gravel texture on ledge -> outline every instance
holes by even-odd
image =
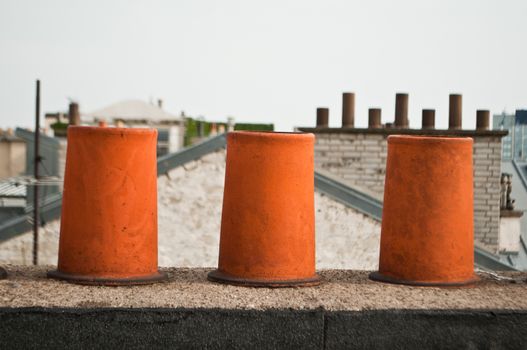
[[[48,279],[45,272],[55,268],[51,266],[32,267],[7,265],[8,278],[0,281],[0,308],[40,307],[55,308],[208,308],[254,310],[277,309],[308,310],[320,308],[332,311],[350,311],[400,309],[413,310],[441,310],[478,309],[527,310],[527,273],[499,273],[499,277],[486,273],[480,273],[481,281],[471,287],[415,287],[387,284],[369,281],[367,271],[334,270],[319,271],[324,281],[320,286],[304,288],[281,288],[277,289],[238,287],[208,282],[205,275],[212,269],[192,268],[173,268],[161,269],[169,274],[169,281],[143,286],[108,287],[100,286],[84,286]]]

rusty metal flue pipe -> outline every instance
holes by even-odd
[[[477,110],[476,130],[489,130],[490,120],[490,111],[488,110]]]
[[[355,111],[355,94],[347,92],[343,93],[342,115],[342,127],[354,127]]]
[[[422,112],[422,129],[425,130],[431,130],[435,129],[435,110],[433,109],[423,109]]]
[[[449,129],[453,130],[457,130],[462,129],[462,94],[450,94],[449,99]]]
[[[395,117],[395,121],[394,123],[396,128],[409,128],[408,113],[408,103],[409,95],[406,93],[398,93],[396,94]]]
[[[328,127],[329,125],[329,108],[317,108],[316,121],[316,127]]]
[[[368,127],[372,129],[382,128],[381,117],[381,109],[379,108],[371,108],[369,109],[368,118]]]

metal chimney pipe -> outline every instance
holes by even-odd
[[[422,129],[427,130],[435,129],[435,110],[433,109],[423,109],[422,112]]]
[[[78,103],[73,102],[69,104],[69,108],[68,115],[69,125],[79,125],[81,124],[80,117],[79,107]]]
[[[355,94],[353,93],[343,93],[342,116],[342,127],[354,127],[355,105]]]
[[[476,130],[489,130],[490,118],[490,111],[488,110],[477,110]]]
[[[370,108],[369,111],[368,127],[373,129],[376,128],[380,128],[382,127],[381,120],[381,109],[379,108]]]
[[[407,93],[398,93],[396,94],[395,117],[395,121],[394,123],[396,128],[409,128],[408,115],[408,99],[409,97]]]
[[[449,129],[457,130],[458,129],[462,129],[462,94],[450,94],[449,99]]]
[[[328,127],[329,125],[329,108],[317,108],[316,122],[316,126],[319,127]]]

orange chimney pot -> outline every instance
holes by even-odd
[[[318,284],[320,280],[315,271],[314,189],[314,135],[306,133],[238,132],[227,133],[227,155],[218,269],[208,274],[211,281],[247,286],[279,287],[306,286]]]
[[[70,126],[68,130],[68,142],[61,221],[58,264],[58,270],[47,273],[49,277],[85,284],[120,285],[152,283],[166,278],[165,274],[158,272],[157,210],[157,173],[156,150],[157,131],[153,129],[84,127]]]
[[[443,286],[468,284],[477,280],[474,271],[473,202],[472,138],[420,137],[398,135],[388,137],[388,149],[385,184],[380,250],[379,271],[370,275],[371,279],[387,282],[414,285],[434,285]]]

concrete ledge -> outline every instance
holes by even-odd
[[[309,349],[394,348],[414,349],[429,348],[525,348],[527,336],[527,273],[481,274],[482,281],[472,287],[458,288],[425,288],[383,284],[370,281],[364,271],[320,271],[325,283],[318,287],[285,289],[247,288],[216,284],[205,281],[208,269],[165,269],[170,276],[169,281],[149,286],[121,287],[80,286],[47,279],[44,274],[53,267],[28,267],[6,266],[10,276],[0,283],[0,348],[187,348],[267,348],[280,349],[303,348]]]

